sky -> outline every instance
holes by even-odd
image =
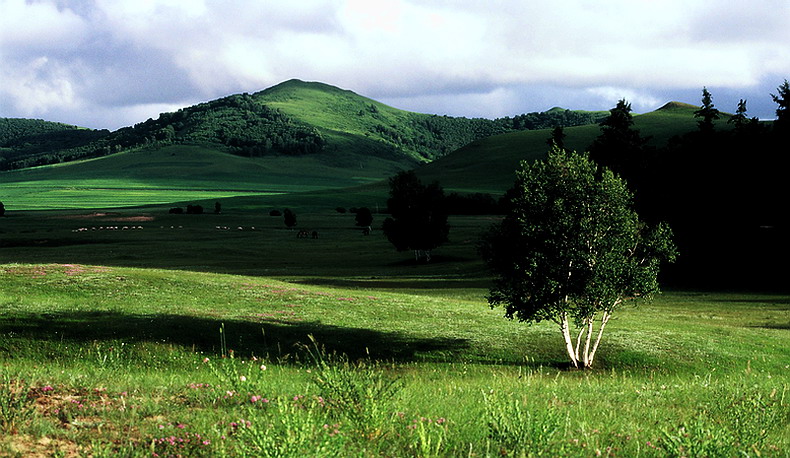
[[[716,109],[733,113],[740,98],[747,100],[748,115],[772,120],[776,107],[769,95],[790,76],[790,3],[786,0],[315,0],[284,1],[215,0],[0,0],[0,117],[37,118],[94,128],[115,129],[156,117],[161,113],[240,92],[255,92],[292,78],[332,84],[405,110],[456,116],[495,118],[560,107],[573,109],[608,110],[624,97],[637,113],[651,111],[672,100],[699,104],[703,85],[712,93]]]

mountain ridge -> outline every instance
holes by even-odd
[[[13,139],[0,143],[0,169],[13,169],[101,156],[141,148],[155,148],[175,144],[211,145],[232,153],[250,157],[277,154],[323,154],[331,161],[352,162],[369,155],[401,162],[404,168],[431,161],[480,138],[508,132],[534,129],[558,125],[579,125],[598,121],[606,112],[585,112],[568,110],[530,113],[493,120],[423,114],[398,109],[348,90],[324,83],[292,79],[254,93],[235,94],[160,115],[156,120],[152,119],[111,132],[86,130],[93,135],[81,143],[69,143],[67,148],[32,149]],[[56,136],[43,143],[57,142]]]

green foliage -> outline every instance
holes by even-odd
[[[771,94],[771,98],[777,105],[775,127],[778,131],[785,131],[790,130],[790,83],[785,79],[783,83],[777,88],[777,94]]]
[[[610,111],[610,115],[601,122],[601,133],[589,147],[590,157],[600,165],[608,168],[616,173],[629,179],[640,172],[648,158],[647,139],[641,136],[640,131],[633,127],[634,121],[631,112],[631,104],[622,99]]]
[[[326,351],[311,335],[312,347],[307,347],[314,369],[312,373],[312,381],[317,386],[321,403],[325,405],[335,417],[363,436],[375,438],[381,435],[385,424],[392,412],[392,403],[396,401],[401,387],[399,379],[391,376],[375,361],[362,359],[351,363],[346,355]]]
[[[383,229],[385,235],[398,251],[414,250],[417,260],[424,256],[428,262],[431,258],[430,251],[447,241],[449,229],[443,191],[437,182],[424,186],[412,170],[399,173],[390,179],[390,197],[387,201],[387,208],[392,217],[385,219]]]
[[[703,88],[701,100],[702,104],[699,110],[695,111],[694,116],[703,119],[698,122],[699,130],[704,133],[709,133],[713,131],[714,127],[714,121],[719,119],[719,110],[715,108],[712,102],[712,96],[705,86]]]
[[[529,322],[553,321],[560,325],[570,346],[567,327],[569,317],[579,325],[589,326],[588,336],[592,334],[592,322],[597,313],[602,313],[601,330],[613,311],[625,300],[650,296],[658,291],[657,278],[660,262],[674,260],[675,251],[671,241],[671,233],[666,225],[660,225],[651,231],[642,224],[632,206],[632,197],[624,181],[605,168],[601,170],[586,155],[568,152],[554,148],[545,161],[523,164],[514,187],[509,193],[511,207],[503,222],[489,233],[482,247],[483,256],[496,275],[495,283],[488,298],[491,307],[504,306],[506,318]],[[589,337],[585,349],[585,366],[590,364],[596,348],[588,359]],[[575,354],[568,354],[575,366],[579,357],[578,342]]]
[[[92,130],[64,124],[30,119],[0,118],[0,170],[7,170],[75,160],[87,157],[93,157],[104,154],[108,151],[99,142],[110,133],[105,130]]]
[[[488,438],[500,456],[531,456],[554,455],[559,451],[555,448],[555,438],[562,435],[563,417],[554,407],[530,410],[519,397],[515,396],[509,398],[493,391],[489,393],[483,393],[485,408],[485,419],[488,429]]]

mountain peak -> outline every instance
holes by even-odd
[[[694,105],[676,101],[670,101],[655,111],[673,111],[681,109],[685,110],[692,109],[696,109],[700,108]]]

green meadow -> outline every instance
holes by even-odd
[[[432,264],[415,264],[408,253],[396,253],[378,231],[366,237],[354,225],[354,214],[308,209],[315,194],[295,199],[299,228],[319,231],[319,239],[300,239],[267,211],[284,196],[256,197],[224,200],[222,214],[168,215],[166,206],[95,211],[60,210],[11,213],[2,220],[0,256],[0,358],[3,376],[0,386],[0,455],[123,456],[519,456],[786,456],[790,447],[790,418],[787,340],[790,323],[790,295],[669,290],[654,301],[623,309],[610,323],[594,371],[568,371],[558,330],[550,323],[529,326],[504,319],[501,311],[488,309],[485,296],[489,278],[476,254],[476,236],[494,220],[485,216],[451,217],[451,242],[437,250]]]
[[[480,234],[502,217],[450,215],[450,241],[434,251],[431,263],[416,263],[410,252],[397,253],[379,230],[385,216],[388,177],[424,158],[415,148],[400,158],[382,145],[434,145],[427,138],[417,139],[425,119],[328,86],[293,81],[259,94],[271,106],[315,127],[334,149],[314,154],[243,157],[217,145],[174,144],[132,149],[106,157],[0,172],[0,198],[6,210],[0,221],[0,456],[273,456],[375,456],[452,457],[601,456],[641,457],[790,456],[790,294],[668,288],[654,300],[622,308],[610,321],[592,370],[569,370],[558,325],[544,322],[530,326],[503,318],[503,311],[489,309],[485,295],[492,280],[477,251]],[[536,129],[484,138],[417,168],[423,181],[438,180],[447,192],[486,192],[498,196],[511,185],[518,162],[543,157],[550,131]],[[695,107],[675,103],[635,118],[635,126],[657,146],[696,128]],[[601,131],[596,125],[565,128],[567,147],[583,151]],[[336,208],[367,207],[374,211],[373,234],[365,236],[351,213]],[[292,231],[270,210],[294,209],[298,225]],[[170,214],[170,208],[203,205],[205,214]],[[299,229],[318,237],[296,238]]]

